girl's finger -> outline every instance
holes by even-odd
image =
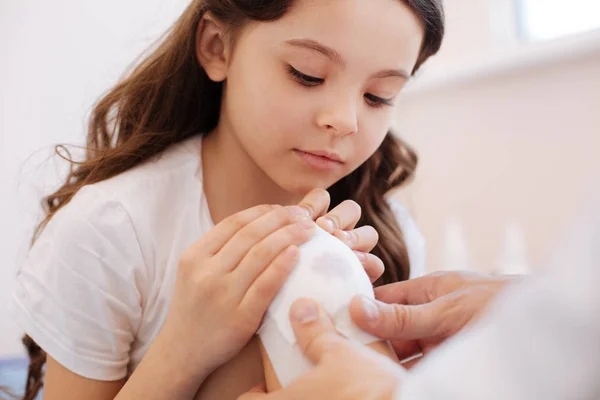
[[[298,247],[292,245],[278,255],[273,261],[252,283],[246,292],[240,303],[240,311],[245,315],[256,317],[256,323],[258,324],[274,298],[284,284],[298,262],[299,252]]]
[[[192,253],[201,254],[207,256],[211,256],[219,252],[228,241],[239,231],[247,225],[277,208],[283,208],[279,206],[265,205],[260,205],[237,213],[225,219],[217,225],[209,232],[192,245],[189,250]]]
[[[270,268],[270,264],[275,260],[278,255],[291,246],[298,246],[307,241],[314,234],[315,224],[310,220],[304,220],[298,223],[286,226],[276,231],[258,243],[250,249],[236,268],[232,272],[236,285],[245,293],[251,285],[265,269]]]
[[[366,225],[350,231],[338,230],[334,232],[334,236],[341,240],[353,250],[368,253],[377,245],[379,238],[377,231],[371,226]]]
[[[330,203],[330,195],[325,189],[321,189],[317,188],[308,193],[304,198],[298,205],[299,206],[305,209],[310,213],[310,217],[313,221],[326,213],[329,207]]]
[[[378,257],[370,253],[366,253],[354,251],[357,257],[363,266],[372,284],[373,283],[380,278],[383,273],[385,269],[384,265],[382,260]]]
[[[311,222],[305,209],[295,206],[291,207],[278,207],[254,220],[237,231],[215,256],[218,260],[217,264],[226,272],[230,272],[235,269],[250,250],[257,244],[270,235],[283,227],[299,221],[304,221]],[[282,250],[280,249],[277,254]]]
[[[350,230],[354,228],[360,219],[361,215],[361,209],[357,202],[350,200],[346,200],[325,215],[317,219],[317,224],[323,229],[332,234],[337,230]]]

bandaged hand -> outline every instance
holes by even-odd
[[[292,306],[290,314],[293,328],[299,345],[304,355],[316,366],[284,389],[267,394],[264,385],[259,385],[246,394],[240,397],[239,400],[283,400],[292,399],[296,400],[307,399],[352,400],[391,400],[406,372],[395,362],[371,349],[346,339],[338,333],[331,318],[319,304],[311,300],[301,299]]]
[[[337,330],[346,337],[357,343],[368,346],[389,357],[396,359],[395,354],[388,343],[359,329],[351,320],[348,307],[353,297],[359,294],[374,299],[373,287],[363,267],[355,255],[342,241],[318,227],[314,236],[306,243],[299,247],[299,260],[296,267],[269,307],[259,331],[263,353],[267,389],[271,391],[287,385],[312,367],[299,348],[289,318],[290,309],[295,300],[302,298],[310,298],[318,301],[331,317]]]

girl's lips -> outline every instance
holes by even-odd
[[[309,151],[295,150],[296,154],[308,165],[313,168],[326,171],[330,171],[342,165],[341,157],[336,154],[322,151]]]

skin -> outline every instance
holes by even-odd
[[[98,382],[74,374],[49,357],[44,399],[166,399],[181,398],[220,399],[235,398],[264,377],[258,345],[252,338],[268,305],[295,264],[298,246],[310,237],[297,209],[286,207],[255,207],[260,204],[299,205],[308,212],[306,216],[343,240],[360,255],[370,277],[375,280],[382,272],[381,261],[368,253],[377,243],[377,234],[370,226],[354,230],[361,208],[349,201],[326,215],[329,199],[324,189],[356,169],[375,152],[387,133],[393,114],[393,103],[416,63],[423,37],[423,29],[417,17],[400,0],[298,0],[286,15],[274,22],[249,24],[236,37],[235,47],[227,38],[228,28],[208,13],[198,25],[196,56],[211,80],[226,82],[218,126],[205,137],[202,149],[204,169],[204,188],[215,227],[188,250],[181,260],[173,300],[164,326],[138,367],[127,381]],[[309,156],[304,153],[326,152],[340,161],[333,162]],[[205,301],[214,304],[210,310],[201,306]]]

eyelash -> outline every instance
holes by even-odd
[[[325,79],[311,76],[304,74],[290,65],[288,67],[288,72],[294,80],[303,86],[310,88],[315,87],[324,83]],[[393,106],[392,100],[388,99],[384,99],[374,95],[368,93],[365,94],[365,98],[370,106],[376,108],[384,106]]]
[[[392,100],[388,99],[384,99],[373,95],[368,93],[366,94],[365,95],[365,99],[366,97],[368,103],[373,107],[392,106],[393,106],[393,104]]]
[[[310,76],[302,73],[290,65],[288,69],[289,74],[299,83],[304,86],[308,87],[312,87],[317,86],[323,83],[325,79]]]

